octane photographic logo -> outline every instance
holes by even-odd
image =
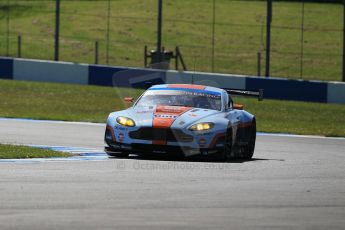
[[[127,160],[123,159],[119,159],[114,162],[116,170],[129,170],[127,171],[136,170],[156,171],[167,170],[179,170],[177,171],[184,170],[188,171],[191,170],[199,170],[203,171],[208,170],[224,170],[232,168],[230,164],[222,163],[217,164],[210,162],[201,164],[198,162],[173,161],[152,161],[136,159]]]

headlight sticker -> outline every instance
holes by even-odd
[[[135,125],[134,119],[133,121],[131,118],[124,117],[122,116],[118,116],[116,120],[118,124],[125,126],[134,127]]]

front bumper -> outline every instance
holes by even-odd
[[[220,148],[211,148],[213,149],[205,148],[194,148],[177,146],[165,145],[143,144],[130,144],[116,143],[112,143],[107,147],[105,147],[105,153],[122,152],[126,152],[141,155],[146,155],[157,154],[162,155],[166,154],[170,156],[181,156],[185,157],[197,155],[209,155],[217,153],[223,150]]]
[[[105,142],[109,147],[104,148],[107,153],[124,152],[132,153],[140,155],[149,154],[164,154],[185,156],[202,155],[210,155],[223,150],[224,144],[225,134],[223,133],[212,134],[207,132],[205,133],[200,133],[194,136],[184,133],[179,130],[166,129],[166,130],[147,128],[141,128],[134,131],[113,129],[110,125],[108,125],[105,134]]]

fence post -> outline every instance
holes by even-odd
[[[9,0],[7,0],[7,16],[6,20],[7,28],[7,34],[6,41],[7,39],[6,44],[7,42],[6,51],[6,56],[9,56],[9,42],[10,28],[9,23],[10,25],[10,5]]]
[[[110,35],[110,20],[111,8],[111,4],[110,0],[108,0],[108,4],[107,21],[107,36],[106,34],[107,38],[106,51],[106,64],[109,65],[109,51]]]
[[[272,0],[267,0],[267,21],[266,38],[266,61],[265,76],[268,77],[270,76],[270,50],[271,30],[272,12]]]
[[[182,66],[184,71],[187,71],[187,68],[185,64],[184,60],[180,51],[179,47],[176,47],[176,55],[178,55],[179,60],[180,58],[181,64]],[[195,65],[195,62],[194,63]]]
[[[176,45],[175,50],[175,70],[178,70],[179,69],[178,58],[178,48]]]
[[[55,47],[54,56],[54,60],[57,61],[59,60],[59,43],[60,25],[60,0],[56,0],[56,4],[55,21]]]
[[[99,43],[97,40],[95,43],[95,64],[98,64],[99,56]]]
[[[303,67],[304,51],[304,19],[305,5],[304,0],[302,2],[302,10],[301,14],[302,12],[301,29],[301,42],[300,59],[300,78],[303,79]]]
[[[157,51],[156,49],[158,56],[158,62],[160,62],[162,61],[161,48],[162,30],[162,0],[158,0],[158,6],[157,23]]]
[[[257,55],[257,76],[261,76],[261,52],[258,52]]]
[[[21,58],[21,46],[22,42],[21,35],[18,35],[18,42],[17,53],[17,57],[20,58]]]
[[[215,23],[216,17],[216,0],[213,0],[213,14],[212,31],[212,72],[215,72],[215,25],[216,21]]]
[[[147,68],[147,57],[148,59],[147,52],[147,45],[145,45],[144,48],[144,68]]]
[[[345,0],[343,0],[343,66],[342,81],[345,82]]]

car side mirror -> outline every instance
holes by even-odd
[[[233,109],[242,110],[244,109],[244,105],[240,104],[234,104],[233,107]]]
[[[133,103],[134,102],[134,98],[132,97],[125,97],[124,100],[125,103]]]

